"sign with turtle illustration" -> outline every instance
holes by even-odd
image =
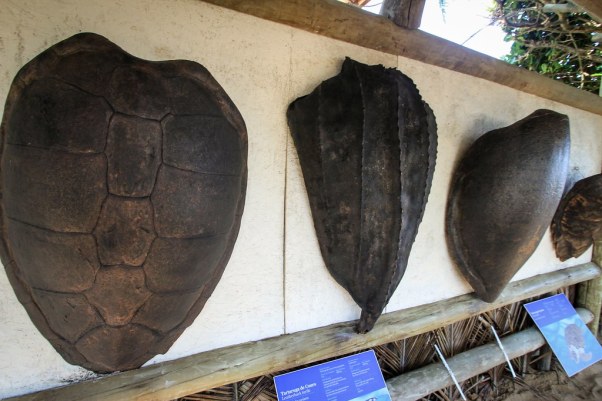
[[[578,315],[564,294],[560,294],[529,303],[524,305],[527,310],[560,362],[568,376],[572,376],[602,359],[602,348],[593,335]]]
[[[246,189],[247,136],[244,121],[229,97],[203,66],[187,60],[152,62],[133,57],[102,36],[84,32],[52,46],[24,66],[15,77],[6,103],[2,125],[0,255],[13,288],[38,329],[67,361],[101,373],[136,368],[157,354],[164,353],[198,315],[217,284],[228,261],[239,230]]]

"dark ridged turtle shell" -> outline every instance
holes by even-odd
[[[431,109],[422,99],[414,83],[398,70],[385,68],[381,65],[368,66],[348,58],[344,62],[340,74],[323,82],[310,94],[296,100],[290,105],[287,113],[289,126],[299,157],[321,252],[327,268],[336,281],[346,289],[362,310],[357,332],[367,332],[372,328],[403,277],[412,245],[416,237],[430,190],[436,161],[437,133],[435,118]]]
[[[137,368],[155,355],[165,352],[199,313],[221,277],[236,239],[245,200],[247,144],[245,123],[231,100],[203,66],[189,61],[150,62],[133,57],[99,35],[84,33],[70,38],[46,50],[22,68],[14,80],[6,104],[2,126],[1,202],[1,257],[12,286],[38,329],[67,361],[100,372]]]
[[[570,145],[568,116],[549,110],[542,109],[509,126],[486,133],[475,141],[463,156],[453,176],[447,205],[446,228],[448,247],[455,263],[481,299],[487,302],[493,302],[520,268],[534,252],[549,226],[562,195],[568,172]]]

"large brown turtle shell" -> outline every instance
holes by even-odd
[[[456,265],[481,299],[492,303],[536,249],[551,221],[562,194],[568,173],[570,146],[569,120],[567,116],[550,110],[540,109],[511,125],[485,133],[473,143],[463,156],[454,173],[447,205],[446,224],[446,236],[450,253]]]
[[[245,198],[247,145],[246,126],[234,104],[205,68],[191,61],[152,62],[132,57],[102,36],[83,32],[53,46],[25,65],[15,77],[6,103],[2,125],[0,256],[13,288],[38,329],[67,361],[101,373],[138,367],[157,354],[164,353],[199,314],[221,276],[237,237]]]

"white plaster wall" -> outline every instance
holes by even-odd
[[[49,46],[78,32],[89,31],[103,35],[133,55],[150,60],[187,59],[196,61],[205,66],[222,86],[239,109],[246,123],[249,141],[248,184],[245,208],[239,236],[229,263],[219,284],[199,317],[183,334],[166,354],[155,357],[150,363],[179,357],[227,345],[279,335],[284,331],[283,271],[284,185],[286,134],[285,112],[289,89],[290,47],[291,32],[274,24],[265,25],[258,19],[237,14],[195,0],[179,1],[15,1],[3,1],[0,13],[0,96],[3,105],[12,79],[22,65]],[[14,295],[3,270],[0,277],[0,397],[56,386],[86,375],[86,370],[68,365],[37,331]]]
[[[602,126],[602,117],[542,99],[483,80],[395,56],[380,53],[212,6],[197,0],[53,0],[4,0],[0,9],[0,99],[3,103],[11,82],[20,67],[50,45],[84,30],[102,34],[135,56],[152,60],[187,59],[202,63],[225,89],[244,117],[249,135],[249,173],[247,199],[239,236],[226,272],[200,315],[165,355],[156,356],[149,364],[216,348],[358,318],[360,309],[326,271],[318,247],[298,159],[286,124],[285,111],[291,100],[308,93],[322,81],[338,73],[343,58],[347,55],[361,62],[396,67],[412,78],[435,113],[439,128],[439,151],[431,194],[405,276],[386,310],[391,311],[471,292],[470,288],[452,265],[445,244],[443,218],[452,169],[464,149],[483,132],[510,124],[543,106],[570,115],[572,133],[571,168],[583,177],[599,172],[602,164],[602,143],[598,126]],[[4,273],[0,271],[0,398],[60,385],[87,377],[88,371],[66,364],[35,328],[14,295]],[[514,279],[523,278],[587,261],[591,254],[562,263],[555,259],[548,235]]]

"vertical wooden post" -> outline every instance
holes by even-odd
[[[383,4],[381,8],[380,14],[392,20],[398,26],[409,29],[417,29],[420,25],[425,2],[425,0],[384,0]]]
[[[550,345],[545,344],[540,350],[541,354],[542,354],[539,361],[537,365],[537,369],[541,371],[549,371],[551,370],[552,360],[552,352],[549,346]]]
[[[583,307],[589,310],[594,314],[594,318],[590,324],[588,325],[597,338],[600,339],[599,327],[600,321],[600,317],[602,306],[602,277],[597,277],[597,278],[581,283],[577,286],[577,306]],[[594,242],[592,262],[593,262],[602,267],[602,240]]]

